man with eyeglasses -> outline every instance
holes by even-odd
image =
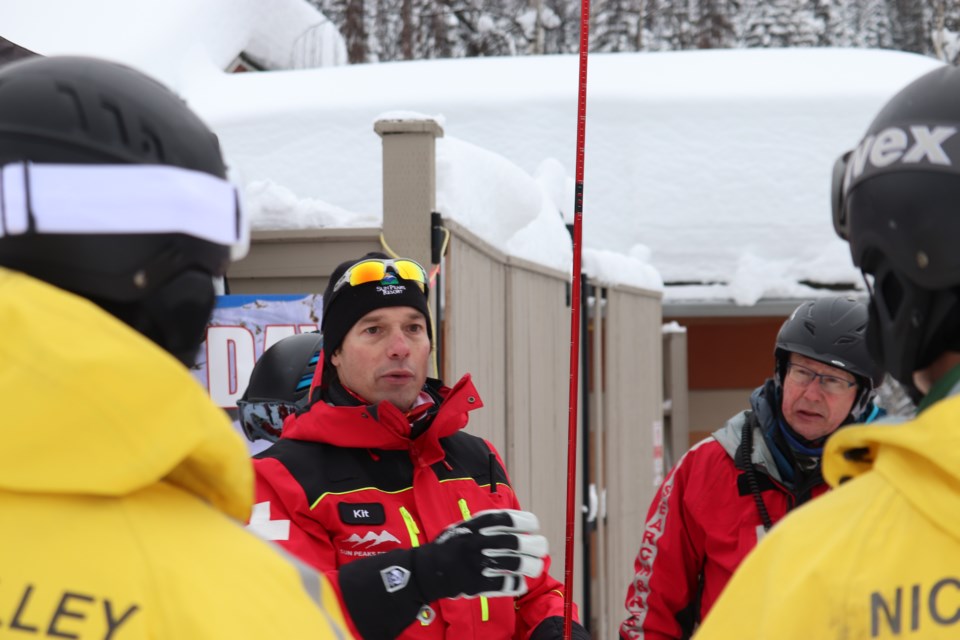
[[[834,169],[834,225],[838,235],[849,242],[853,263],[862,270],[870,292],[869,348],[888,373],[907,388],[917,403],[917,416],[896,425],[858,425],[842,431],[828,441],[824,455],[824,474],[834,491],[787,519],[747,560],[703,629],[703,639],[912,638],[935,640],[960,638],[960,358],[960,215],[960,68],[946,64],[918,78],[891,98],[871,123],[857,149],[840,157]]]
[[[488,441],[464,433],[470,412],[483,406],[468,374],[450,389],[427,376],[432,345],[427,274],[415,261],[373,253],[337,266],[323,296],[322,340],[317,336],[291,336],[267,350],[256,365],[240,408],[247,435],[277,441],[255,459],[258,506],[250,526],[323,572],[338,589],[353,629],[363,638],[560,640],[563,626],[563,586],[547,574],[550,561],[535,515],[521,511],[498,453]],[[574,623],[574,639],[590,638],[581,625]]]
[[[733,417],[721,428],[689,450],[665,478],[650,507],[635,566],[636,574],[626,593],[627,618],[621,626],[620,637],[626,640],[659,640],[688,638],[707,615],[740,563],[771,528],[792,509],[826,492],[820,466],[824,441],[842,425],[871,418],[876,409],[872,401],[883,376],[869,356],[864,336],[868,316],[866,305],[849,297],[826,297],[801,304],[781,326],[774,350],[774,375],[752,393],[749,408]]]

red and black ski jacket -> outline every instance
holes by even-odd
[[[343,602],[340,569],[350,563],[398,549],[411,549],[433,540],[445,527],[486,509],[521,509],[498,453],[489,442],[463,432],[469,412],[483,405],[468,374],[450,390],[429,379],[426,389],[438,403],[413,426],[405,415],[388,401],[366,406],[334,406],[323,401],[314,403],[308,412],[286,420],[280,441],[254,459],[257,504],[251,522],[256,530],[322,571],[339,590]],[[430,605],[432,610],[404,628],[401,639],[526,639],[547,618],[563,615],[562,585],[545,572],[540,578],[528,581],[529,592],[519,598],[446,599]],[[366,624],[361,618],[408,614],[381,608],[360,612],[355,598],[345,608],[358,636]]]
[[[662,483],[649,508],[635,564],[635,576],[627,591],[625,606],[629,615],[619,629],[622,640],[677,640],[690,638],[697,625],[707,615],[736,569],[769,528],[799,504],[828,491],[818,468],[797,486],[784,483],[764,434],[772,430],[780,414],[769,400],[777,397],[771,381],[751,394],[751,408],[736,415],[721,428],[686,452]]]

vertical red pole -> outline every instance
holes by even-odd
[[[571,306],[571,334],[567,473],[566,532],[564,582],[564,619],[563,636],[565,640],[570,640],[572,628],[574,545],[576,513],[576,476],[578,409],[579,347],[580,331],[582,211],[583,197],[587,72],[589,41],[589,0],[581,0],[577,136],[573,244],[573,260]]]

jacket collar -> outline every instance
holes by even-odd
[[[917,414],[921,413],[935,403],[941,400],[957,393],[960,382],[960,364],[949,370],[942,378],[935,383],[929,392],[917,406]]]
[[[467,425],[469,412],[483,406],[470,375],[466,374],[451,388],[444,387],[439,381],[430,380],[424,389],[437,398],[436,410],[429,412],[411,425],[405,414],[390,402],[385,401],[363,406],[335,406],[322,401],[314,403],[305,413],[289,418],[283,429],[282,438],[319,442],[347,448],[366,448],[396,450],[409,450],[416,462],[430,465],[443,459],[442,449],[439,445],[439,439],[452,435]],[[427,428],[417,427],[422,420],[429,420]]]

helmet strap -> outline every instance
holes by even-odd
[[[122,318],[190,368],[195,364],[198,349],[205,338],[206,326],[215,303],[215,297],[213,283],[209,274],[199,270],[187,270],[160,286],[141,302],[132,307],[132,318]]]
[[[869,306],[869,323],[867,331],[867,344],[873,358],[900,383],[904,386],[915,402],[922,396],[913,383],[913,372],[927,368],[942,352],[959,348],[957,329],[960,325],[960,298],[956,289],[929,290],[914,284],[887,264],[881,263],[875,271]]]

